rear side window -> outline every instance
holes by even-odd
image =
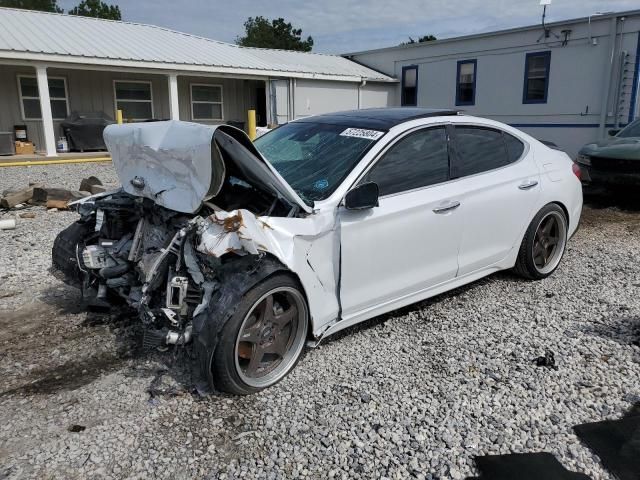
[[[409,134],[391,147],[387,152],[373,167],[360,183],[373,182],[378,184],[381,196],[398,193],[443,182],[449,180],[449,161],[447,135],[444,127],[437,127],[422,130]]]
[[[522,156],[525,147],[522,141],[511,135],[503,131],[503,135],[506,143],[510,164],[516,161]]]
[[[455,178],[471,175],[502,167],[511,163],[502,131],[479,127],[456,127],[455,132],[457,156],[457,160],[454,165],[453,174]]]

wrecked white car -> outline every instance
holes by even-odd
[[[221,390],[238,394],[251,393],[275,384],[293,368],[307,342],[312,344],[350,325],[465,284],[496,271],[512,268],[527,278],[540,279],[550,275],[559,264],[569,238],[578,226],[582,204],[579,175],[569,157],[506,125],[446,111],[400,108],[355,111],[305,118],[277,128],[252,143],[242,131],[229,126],[214,127],[176,121],[108,126],[104,135],[123,189],[89,197],[74,204],[82,218],[58,235],[53,248],[53,273],[79,288],[93,304],[107,307],[119,298],[135,309],[145,327],[144,343],[148,348],[189,345],[194,350],[196,382],[201,391]]]

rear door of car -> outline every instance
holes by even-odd
[[[540,173],[530,148],[526,142],[502,130],[488,126],[456,124],[452,140],[455,153],[452,157],[452,177],[456,178],[462,193],[460,197],[461,206],[460,210],[464,225],[458,258],[459,266],[458,277],[490,266],[505,258],[513,248],[519,248],[521,238],[533,215],[540,193]]]
[[[415,130],[406,134],[388,148],[358,183],[376,182],[380,189],[379,206],[363,211],[350,211],[341,206],[339,213],[341,233],[341,272],[340,293],[343,319],[381,307],[386,304],[455,278],[458,266],[457,260],[458,244],[463,226],[457,207],[458,188],[449,178],[449,153],[447,128],[443,125]]]

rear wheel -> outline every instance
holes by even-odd
[[[548,204],[534,218],[527,230],[522,242],[514,269],[517,274],[529,279],[544,279],[553,273],[560,263],[565,251],[568,235],[568,223],[564,212],[558,204]]]
[[[274,385],[290,372],[299,359],[306,341],[309,316],[306,300],[299,285],[291,276],[284,274],[277,274],[254,287],[245,294],[239,306],[221,331],[219,343],[212,356],[211,366],[214,382],[217,388],[235,394],[250,394]]]

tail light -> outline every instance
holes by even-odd
[[[572,170],[575,176],[580,180],[581,180],[582,176],[582,172],[580,167],[576,162],[572,163]]]

